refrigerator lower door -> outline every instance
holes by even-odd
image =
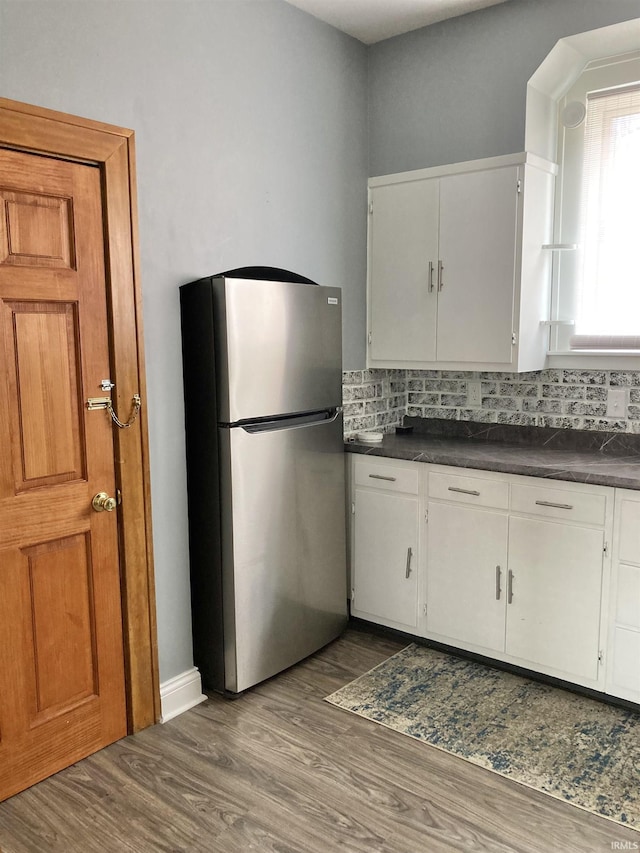
[[[222,559],[225,689],[237,693],[287,668],[337,637],[346,626],[346,574],[344,460],[341,414],[334,419],[252,432],[250,427],[220,428],[222,519]]]

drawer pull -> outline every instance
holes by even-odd
[[[555,508],[570,510],[574,509],[573,505],[568,504],[558,503],[541,500],[535,500],[536,505],[548,507]]]
[[[410,577],[411,569],[412,548],[410,546],[407,550],[407,556],[406,567],[405,578],[407,579]]]
[[[513,578],[514,576],[512,570],[508,570],[507,587],[507,603],[511,604],[513,600]]]
[[[448,486],[448,490],[453,492],[465,494],[475,496],[480,496],[480,492],[476,490],[470,490],[462,488]]]
[[[434,287],[433,280],[433,276],[434,266],[432,261],[429,261],[428,266],[428,292],[432,292]]]
[[[501,596],[501,568],[498,564],[496,567],[495,592],[496,600],[500,600]]]
[[[381,475],[373,474],[368,474],[369,478],[371,478],[393,482],[397,481],[395,477]]]

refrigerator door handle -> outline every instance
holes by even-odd
[[[320,425],[325,425],[335,422],[343,411],[343,406],[337,407],[319,412],[298,416],[282,418],[248,424],[236,424],[249,434],[255,434],[279,430],[283,430],[301,428]]]

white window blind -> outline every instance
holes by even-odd
[[[571,339],[571,348],[636,348],[640,340],[640,83],[612,90],[588,94],[584,146],[581,212],[581,268],[575,332]]]

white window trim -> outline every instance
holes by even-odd
[[[557,163],[557,104],[588,64],[607,63],[612,56],[621,56],[640,50],[640,14],[637,18],[559,39],[529,80],[527,86],[525,128],[525,151]],[[546,366],[554,368],[603,369],[640,369],[640,354],[621,355],[619,351],[595,354],[582,351],[549,353]]]
[[[563,126],[560,117],[568,104],[575,102],[586,104],[587,92],[612,88],[640,80],[640,50],[619,56],[599,58],[588,63],[576,81],[557,102],[558,114],[558,160],[560,167],[556,190],[554,243],[573,244],[579,241],[577,230],[582,175],[581,171],[585,124],[572,128]],[[611,358],[622,359],[637,369],[640,350],[569,350],[569,341],[573,327],[556,321],[571,321],[575,315],[576,290],[567,286],[567,280],[577,280],[576,268],[580,261],[580,249],[574,252],[555,252],[552,278],[550,347],[549,351],[550,365],[552,357],[583,361],[601,358],[609,366]]]

